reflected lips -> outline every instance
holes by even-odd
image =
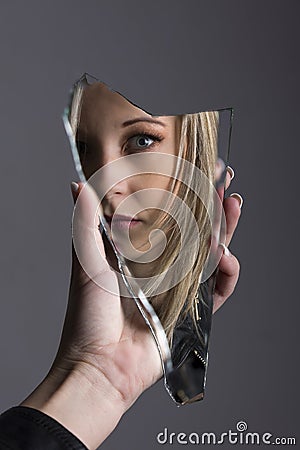
[[[104,215],[105,218],[110,228],[113,222],[113,228],[117,227],[117,228],[121,230],[125,230],[136,226],[142,222],[141,220],[135,219],[129,216],[121,215],[114,214],[113,216]]]

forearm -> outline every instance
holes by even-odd
[[[103,375],[99,375],[99,372],[91,368],[77,368],[67,373],[63,373],[57,370],[51,371],[45,379],[26,400],[21,403],[21,406],[26,406],[37,409],[54,418],[77,437],[90,449],[96,449],[114,429],[122,416],[126,410],[122,397]]]

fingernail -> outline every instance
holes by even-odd
[[[231,181],[234,177],[235,175],[235,173],[234,169],[230,166],[228,165],[226,168],[226,169],[229,173]]]
[[[76,202],[79,189],[79,184],[73,181],[71,183],[71,187],[72,195],[74,203]]]
[[[74,196],[78,191],[79,189],[79,184],[73,181],[71,183],[71,189]]]
[[[224,243],[220,243],[220,246],[223,248],[223,252],[225,256],[230,256],[231,254],[228,248]]]
[[[237,199],[238,200],[240,209],[241,209],[244,201],[241,195],[237,193],[233,193],[229,195],[231,196],[229,197],[233,197]]]

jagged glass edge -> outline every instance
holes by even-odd
[[[165,332],[161,323],[154,309],[139,286],[133,287],[126,277],[125,270],[129,273],[127,275],[132,277],[128,268],[117,251],[113,242],[105,219],[102,214],[98,216],[104,231],[117,259],[119,269],[124,283],[129,293],[134,300],[153,336],[160,355],[164,378],[167,376],[165,375],[173,370],[173,365],[171,356],[171,352]],[[64,111],[62,117],[67,136],[68,137],[75,166],[78,175],[81,182],[88,183],[84,175],[77,148],[72,129],[68,118],[69,114],[69,106]],[[133,289],[137,290],[136,295]],[[150,319],[146,316],[149,315]]]
[[[111,237],[104,217],[99,214],[99,219],[108,240],[114,252],[117,259],[120,272],[124,283],[128,291],[133,298],[137,306],[152,334],[159,352],[163,371],[164,383],[165,388],[168,393],[177,406],[182,406],[182,403],[177,402],[173,396],[167,383],[167,374],[173,371],[173,364],[171,356],[171,352],[164,329],[154,309],[139,286],[137,286],[138,290],[136,296],[124,272],[124,267],[129,272],[128,275],[132,276],[127,266],[122,260],[116,249]],[[86,183],[87,181],[83,172],[78,151],[71,126],[69,120],[69,106],[64,109],[62,117],[65,129],[70,145],[76,171],[81,182]],[[211,110],[217,112],[230,111],[230,126],[228,135],[228,139],[225,165],[228,165],[232,134],[233,117],[234,109],[231,107]],[[209,350],[209,343],[211,327],[207,336],[206,355],[206,366],[204,387],[205,389]],[[102,82],[86,72],[81,78],[91,79],[95,82]],[[120,94],[124,98],[119,92],[112,89],[105,83],[104,84],[111,90]],[[70,105],[73,91],[70,91]],[[152,325],[147,316],[147,312],[152,321]],[[134,105],[130,100],[126,99],[127,100]],[[225,175],[226,177],[226,170],[224,170]]]

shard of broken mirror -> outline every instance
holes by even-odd
[[[178,404],[190,403],[203,398],[207,370],[209,337],[211,326],[214,282],[221,253],[219,243],[225,242],[226,224],[222,204],[232,122],[232,109],[228,109],[171,116],[153,116],[135,105],[103,83],[91,77],[84,76],[74,85],[70,105],[65,114],[75,164],[80,179],[89,183],[95,191],[102,207],[101,226],[108,260],[118,275],[122,296],[132,297],[150,328],[155,339],[162,359],[167,390]]]

